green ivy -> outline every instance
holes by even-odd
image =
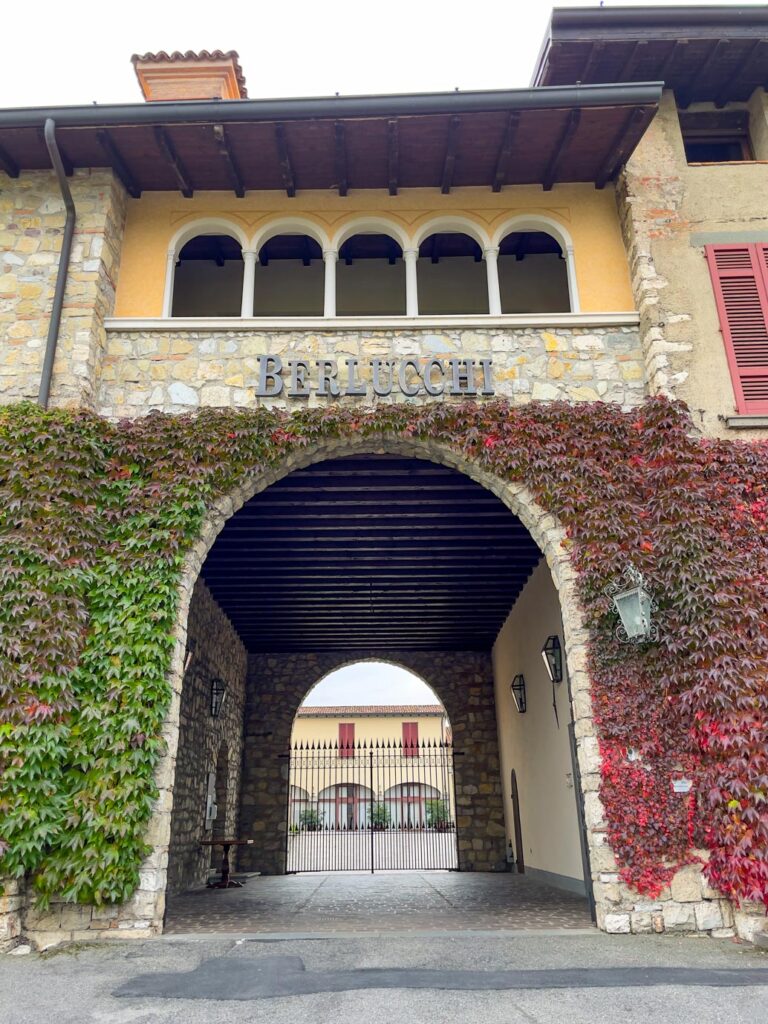
[[[656,893],[702,842],[709,848],[708,877],[734,897],[768,900],[768,636],[764,627],[768,612],[768,444],[696,440],[683,407],[655,398],[630,415],[609,404],[536,403],[512,408],[503,403],[394,405],[366,412],[338,406],[297,412],[209,410],[190,417],[155,415],[116,424],[83,412],[45,412],[25,403],[0,410],[0,867],[5,875],[30,875],[40,898],[100,903],[122,901],[135,890],[156,791],[154,778],[170,696],[169,672],[182,566],[212,504],[235,487],[282,462],[296,448],[337,438],[384,434],[438,441],[504,479],[524,483],[566,529],[590,637],[590,678],[603,761],[601,794],[623,878],[643,892]],[[660,642],[625,648],[614,637],[615,618],[602,587],[630,558],[647,576],[659,601]],[[674,795],[671,781],[683,774],[695,780],[692,798]],[[638,749],[640,761],[627,760],[628,747]]]

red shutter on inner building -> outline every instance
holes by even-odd
[[[768,414],[768,244],[752,244],[706,245],[705,249],[714,289],[717,307],[736,399],[737,412],[744,414]]]
[[[402,726],[403,746],[403,755],[406,757],[418,757],[418,722],[403,722]]]
[[[339,723],[339,756],[343,758],[349,758],[354,757],[355,729],[354,723]]]

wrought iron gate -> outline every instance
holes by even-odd
[[[409,743],[367,741],[355,743],[298,744],[290,750],[287,858],[287,872],[458,869],[453,748],[440,740]]]

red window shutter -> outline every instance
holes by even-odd
[[[339,723],[339,756],[343,758],[349,758],[354,757],[355,729],[354,723]]]
[[[743,414],[768,414],[768,244],[763,244],[705,245],[727,357],[735,394],[737,411]]]
[[[419,752],[418,747],[418,722],[403,722],[402,726],[403,744],[403,755],[406,757],[418,757]]]

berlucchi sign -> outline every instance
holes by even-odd
[[[282,360],[278,355],[259,356],[258,382],[255,392],[257,398],[292,397],[307,397],[312,394],[328,397],[358,396],[362,398],[375,396],[386,397],[396,390],[405,397],[453,395],[474,396],[493,396],[492,359],[451,358],[447,359],[409,357],[400,359],[390,358],[374,358],[363,360],[353,357],[340,360],[330,358]]]

